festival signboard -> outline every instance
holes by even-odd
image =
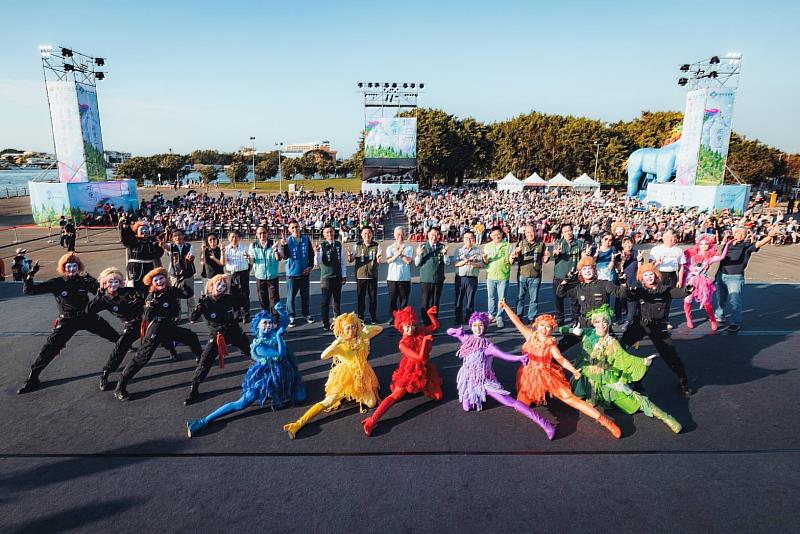
[[[70,206],[67,184],[62,182],[36,182],[32,181],[28,183],[33,218],[35,223],[39,225],[46,226],[49,224],[56,224],[62,214],[68,217],[73,216]]]
[[[729,145],[735,95],[735,89],[729,88],[706,89],[706,92],[702,129],[698,151],[695,181],[696,185],[722,185]]]
[[[417,163],[417,118],[404,118],[380,118],[368,121],[365,127],[364,146],[364,158],[363,162],[365,179],[383,174],[405,174],[412,169],[416,169]]]
[[[105,163],[96,88],[92,86],[80,83],[76,83],[77,94],[83,146],[86,162],[87,175],[90,181],[106,181]]]
[[[52,127],[58,164],[59,182],[88,182],[88,175],[85,160],[84,146],[76,85],[73,81],[47,81],[46,86],[48,95]]]
[[[738,213],[743,212],[747,207],[750,194],[750,186],[746,185],[696,186],[690,186],[666,183],[650,183],[647,189],[645,202],[660,207],[696,207],[701,210],[728,209]]]
[[[33,217],[36,224],[44,226],[57,223],[61,215],[72,218],[76,221],[81,221],[86,214],[102,216],[106,203],[118,209],[129,210],[138,209],[139,203],[135,180],[118,180],[114,181],[73,183],[51,182],[29,182],[29,188]]]
[[[698,156],[702,133],[706,96],[706,89],[695,89],[687,93],[686,106],[681,136],[681,145],[678,151],[676,162],[676,185],[694,185],[698,162]]]

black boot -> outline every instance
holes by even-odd
[[[121,401],[128,401],[130,398],[130,396],[126,389],[127,380],[123,375],[118,382],[115,390],[114,391],[114,397]]]
[[[173,361],[179,361],[179,357],[177,352],[174,347],[173,345],[172,347],[168,349],[170,354],[170,359]]]
[[[100,391],[107,391],[108,389],[108,380],[110,373],[109,371],[104,370],[101,375],[99,387]]]
[[[693,395],[694,391],[690,386],[687,378],[681,378],[679,381],[680,388],[683,395],[687,398],[691,397]]]
[[[184,401],[184,406],[188,406],[192,404],[197,400],[199,396],[198,385],[196,384],[192,384],[190,391]]]
[[[39,388],[41,384],[38,378],[38,373],[32,371],[29,376],[24,383],[22,387],[18,389],[17,394],[24,394],[35,390]]]

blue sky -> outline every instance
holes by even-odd
[[[53,151],[38,45],[62,45],[108,59],[108,77],[98,88],[105,147],[140,154],[208,148],[233,151],[255,137],[257,150],[273,148],[274,144],[329,139],[344,157],[353,153],[364,120],[356,81],[415,81],[427,84],[421,105],[488,122],[503,120],[532,110],[589,117],[609,121],[632,119],[643,110],[683,110],[685,91],[675,83],[679,64],[731,51],[743,53],[742,81],[734,115],[734,130],[790,152],[800,152],[800,105],[796,102],[800,91],[800,3],[787,1],[623,2],[462,1],[340,2],[163,1],[159,2],[42,1],[3,3],[0,51],[0,146]]]

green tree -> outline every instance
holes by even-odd
[[[757,140],[750,140],[733,132],[731,138],[727,166],[742,181],[749,184],[756,184],[780,176],[783,169],[781,161],[781,152]],[[731,174],[726,172],[726,178]],[[733,181],[729,178],[725,181]]]
[[[216,150],[195,150],[188,156],[189,163],[193,164],[210,165],[221,164],[220,157],[220,153]]]
[[[206,184],[217,179],[218,177],[218,169],[212,165],[200,165],[199,172],[203,183]]]
[[[309,179],[315,175],[317,171],[317,163],[313,155],[309,154],[305,154],[304,156],[295,160],[297,163],[296,172],[304,176],[304,178]]]
[[[160,174],[162,179],[167,179],[174,182],[179,176],[179,172],[185,163],[185,159],[183,156],[176,154],[163,154],[161,155],[155,156],[156,160],[157,169]]]
[[[338,176],[345,177],[349,175],[354,173],[354,161],[351,157],[351,159],[339,160],[336,165],[335,173],[334,177]]]
[[[265,181],[276,176],[278,172],[278,167],[277,158],[272,159],[262,159],[261,161],[257,161],[255,169],[255,175],[258,180]]]
[[[323,178],[327,179],[333,173],[334,169],[334,163],[330,159],[326,159],[317,163],[317,171]]]
[[[283,179],[292,180],[296,177],[294,176],[299,173],[298,168],[298,159],[292,158],[281,158],[281,167]]]
[[[244,181],[247,175],[248,171],[248,166],[240,161],[234,161],[225,168],[225,172],[231,183],[235,183]]]
[[[155,179],[157,173],[156,166],[152,158],[146,157],[133,157],[121,163],[115,168],[114,173],[115,177],[122,179],[133,179],[137,181],[137,184],[142,185],[144,179]]]

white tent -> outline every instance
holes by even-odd
[[[584,173],[580,177],[573,181],[573,186],[578,189],[590,190],[593,189],[600,189],[600,183],[596,181]]]
[[[505,177],[497,182],[497,191],[522,191],[524,187],[524,183],[513,175],[513,173],[508,173]]]
[[[533,187],[546,186],[547,182],[542,178],[535,171],[532,175],[525,179],[523,183],[525,187]]]
[[[574,184],[560,173],[559,173],[547,182],[548,187],[572,187]]]

